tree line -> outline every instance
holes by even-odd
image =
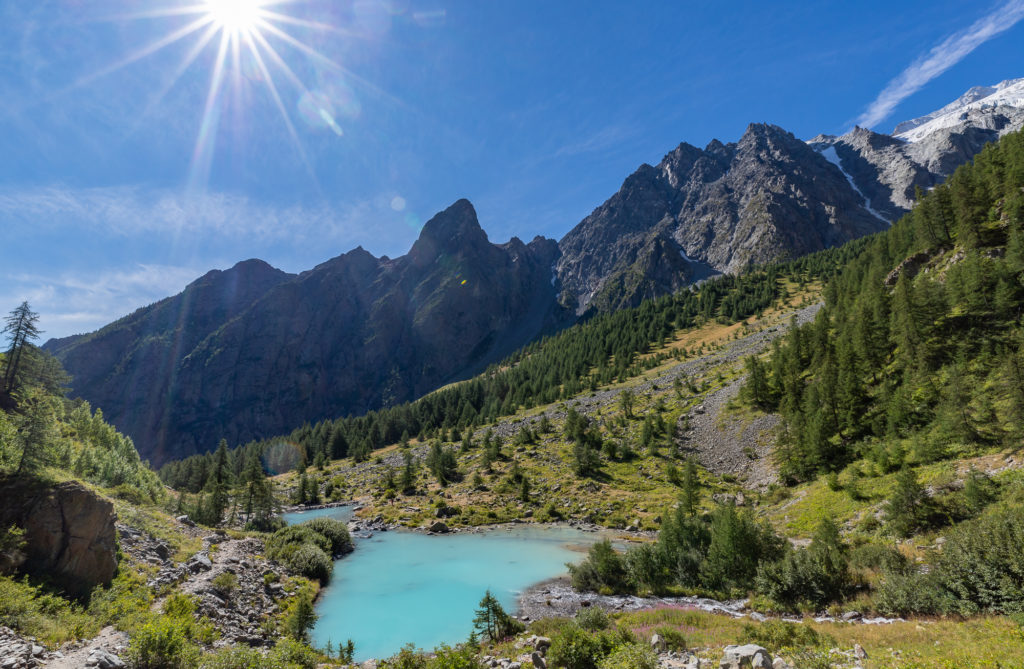
[[[297,446],[308,465],[319,465],[328,460],[351,456],[359,462],[384,445],[412,439],[450,438],[455,431],[469,430],[526,409],[574,397],[584,391],[631,378],[664,361],[668,354],[648,355],[680,330],[713,320],[730,323],[759,313],[786,296],[785,280],[800,285],[829,277],[860,249],[858,241],[843,247],[819,252],[795,261],[755,267],[737,275],[724,275],[668,296],[646,301],[637,307],[599,315],[573,327],[530,344],[473,379],[433,392],[415,401],[354,416],[303,424],[290,434],[242,445],[232,461],[236,475],[251,452],[257,452],[270,472],[294,469],[293,454]],[[161,479],[174,488],[195,492],[202,490],[211,466],[211,454],[200,454],[166,464],[160,471]]]

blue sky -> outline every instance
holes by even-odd
[[[750,122],[772,122],[806,139],[820,132],[842,133],[858,121],[877,130],[941,107],[971,86],[1024,76],[1024,2],[805,2],[446,2],[442,0],[312,0],[274,3],[263,8],[292,19],[271,21],[293,41],[265,28],[256,41],[265,69],[241,45],[237,84],[228,47],[227,67],[215,100],[208,102],[221,39],[215,25],[161,45],[206,13],[173,12],[204,1],[0,0],[0,312],[30,299],[49,337],[88,331],[171,293],[208,270],[256,256],[290,272],[299,271],[360,245],[377,255],[406,253],[423,221],[461,196],[471,199],[492,242],[541,235],[559,238],[611,194],[641,162],[655,163],[682,140],[702,147],[713,138],[735,142]],[[258,39],[275,48],[277,63]]]

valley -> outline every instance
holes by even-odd
[[[737,143],[677,147],[656,166],[645,165],[561,240],[490,242],[470,201],[461,199],[426,222],[408,253],[393,259],[356,249],[295,275],[255,259],[206,274],[183,290],[95,331],[37,345],[39,316],[25,300],[6,320],[10,346],[0,362],[0,669],[99,667],[103,669],[327,669],[595,669],[1024,667],[1024,429],[1024,137],[1020,79],[980,89],[887,135],[860,128],[803,142],[776,125],[752,123]]]

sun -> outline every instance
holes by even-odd
[[[256,29],[263,17],[262,5],[266,4],[266,0],[204,0],[206,12],[214,24],[229,33],[240,34],[247,34]]]

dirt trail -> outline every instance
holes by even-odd
[[[127,634],[109,626],[102,629],[96,637],[84,643],[79,647],[72,650],[62,650],[63,657],[53,659],[43,665],[48,669],[79,669],[100,664],[98,651],[116,658],[122,654],[127,647],[129,639]],[[97,655],[97,661],[90,665],[89,660],[93,655]]]

